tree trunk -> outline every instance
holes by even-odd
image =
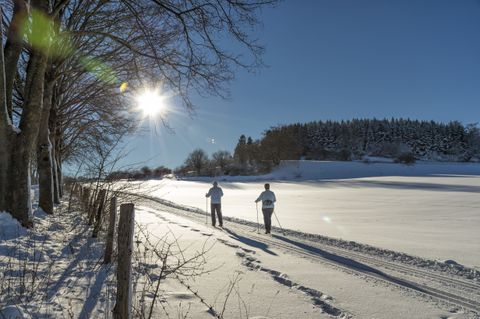
[[[13,217],[20,221],[24,226],[29,227],[33,225],[32,211],[30,193],[30,157],[34,150],[35,142],[38,135],[41,118],[41,113],[43,105],[44,79],[48,53],[45,47],[41,48],[32,47],[26,73],[25,97],[22,114],[19,126],[20,131],[14,141],[14,147],[11,148],[11,153],[9,173],[10,177],[9,182],[8,191],[10,195],[9,202],[9,210]],[[37,19],[32,19],[32,37],[36,37],[45,43],[49,41],[49,34],[42,22]],[[48,1],[44,0],[33,0],[32,7],[42,12],[46,13],[48,9]]]
[[[59,198],[63,198],[64,191],[63,190],[63,183],[62,164],[60,154],[60,153],[57,149],[56,156],[56,164],[55,166],[57,171],[58,191]]]
[[[9,171],[9,191],[10,195],[8,199],[7,208],[11,215],[19,221],[25,227],[33,227],[33,216],[31,200],[30,160],[30,154],[27,150],[28,145],[24,145],[20,143],[15,143],[15,147],[11,147],[11,157]],[[15,140],[22,140],[22,136],[18,135]]]
[[[23,0],[15,0],[14,3],[12,18],[7,33],[7,39],[4,50],[5,60],[5,80],[6,100],[7,110],[10,118],[12,118],[12,114],[13,108],[12,104],[13,88],[17,71],[17,66],[20,55],[23,48],[23,26],[28,16],[26,2]]]
[[[8,211],[7,202],[8,176],[9,158],[9,143],[6,141],[10,140],[7,128],[0,127],[0,132],[0,211]],[[5,114],[8,114],[6,109],[6,105],[4,99],[2,105],[5,105],[4,110],[5,108]]]
[[[0,211],[7,210],[7,196],[8,166],[9,160],[8,156],[9,152],[9,148],[10,134],[12,130],[12,124],[8,114],[6,97],[5,84],[5,64],[3,56],[3,49],[0,48]],[[3,23],[0,23],[0,42],[3,43]],[[3,16],[3,11],[0,5],[0,16]]]
[[[57,111],[55,107],[55,103],[52,103],[50,113],[49,119],[50,139],[52,146],[52,168],[54,191],[53,189],[54,204],[60,204],[59,185],[57,166],[57,138],[56,133],[57,131],[56,127],[57,115]]]
[[[54,195],[53,168],[52,147],[49,136],[49,124],[48,126],[52,98],[54,81],[52,68],[50,68],[46,75],[42,114],[41,121],[37,143],[37,162],[39,178],[39,207],[48,214],[53,214],[54,206]]]

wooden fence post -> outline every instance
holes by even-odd
[[[89,210],[90,194],[90,189],[86,187],[84,189],[82,198],[83,206],[84,211],[88,214]]]
[[[92,193],[91,199],[88,212],[88,225],[91,226],[93,225],[95,220],[96,210],[99,204],[99,192],[94,190]]]
[[[134,205],[131,203],[120,205],[120,216],[118,230],[118,234],[122,234],[116,238],[118,238],[118,255],[117,278],[117,287],[116,302],[113,311],[113,319],[132,319],[132,303],[131,262],[133,247],[134,223]]]
[[[98,237],[98,234],[101,228],[103,218],[104,202],[105,204],[106,191],[105,189],[101,189],[98,196],[97,201],[98,199],[98,206],[96,207],[97,211],[96,210],[95,225],[92,233],[92,237],[94,238]]]
[[[111,258],[113,250],[113,243],[115,231],[116,215],[117,202],[117,198],[116,197],[112,197],[110,201],[110,208],[109,223],[105,250],[104,261],[105,264],[109,264],[111,262]]]

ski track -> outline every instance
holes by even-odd
[[[228,217],[223,218],[231,224],[227,229],[252,239],[257,240],[290,253],[306,257],[349,273],[373,279],[411,292],[418,296],[423,296],[429,301],[435,300],[452,312],[466,311],[480,318],[480,286],[478,282],[479,274],[474,271],[471,277],[469,270],[457,269],[457,273],[440,268],[431,268],[430,261],[421,260],[417,257],[411,257],[401,253],[386,251],[396,256],[405,256],[410,257],[397,260],[385,259],[384,250],[373,247],[366,255],[364,250],[357,250],[362,244],[352,242],[350,247],[345,247],[344,241],[332,239],[327,243],[308,240],[309,234],[295,236],[298,232],[287,230],[289,237],[277,235],[265,236],[255,233],[257,224]],[[220,243],[242,250],[237,252],[237,256],[243,258],[243,264],[249,269],[262,271],[271,275],[274,280],[289,287],[293,287],[311,297],[313,304],[320,307],[327,313],[337,318],[351,318],[350,314],[333,306],[327,302],[324,294],[311,288],[305,287],[291,281],[286,275],[274,270],[262,267],[257,259],[251,255],[254,251],[242,248],[238,245],[219,239]],[[127,194],[136,196],[143,201],[141,205],[179,215],[203,224],[205,213],[199,209],[186,207],[157,198],[135,194]],[[405,263],[405,259],[410,260],[420,260],[420,265]],[[331,245],[337,242],[341,242],[339,246]],[[383,252],[378,255],[373,254],[377,251]],[[423,266],[429,270],[419,269]],[[272,230],[283,231],[277,228]],[[210,236],[203,232],[202,235]]]
[[[334,317],[341,318],[353,318],[353,316],[347,312],[340,309],[326,302],[326,300],[332,300],[333,298],[315,289],[303,286],[290,280],[287,274],[285,274],[273,269],[267,268],[261,265],[260,264],[260,260],[245,252],[250,252],[254,254],[255,252],[241,247],[228,241],[219,238],[218,241],[228,246],[241,250],[236,253],[238,257],[242,258],[242,264],[252,271],[261,271],[268,274],[277,282],[283,285],[297,290],[305,294],[311,298],[313,304],[321,309],[326,313]]]

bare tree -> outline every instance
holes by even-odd
[[[43,105],[43,86],[51,35],[51,26],[46,17],[49,7],[48,1],[32,0],[31,5],[32,11],[31,22],[26,33],[30,46],[30,53],[26,71],[24,100],[22,106],[22,112],[17,129],[13,126],[6,105],[0,113],[2,125],[0,132],[0,144],[4,144],[5,160],[0,163],[0,171],[5,171],[0,176],[3,180],[0,180],[2,195],[0,199],[0,209],[6,209],[25,226],[32,226],[30,195],[30,167],[31,155],[38,132],[40,123],[41,112]],[[12,93],[5,91],[1,98],[3,106],[7,104],[7,96]],[[2,62],[2,69],[0,73],[4,74],[5,66]],[[11,20],[15,21],[15,17]]]
[[[230,152],[226,151],[218,151],[212,154],[212,163],[215,167],[219,167],[221,170],[223,174],[228,166],[228,165],[232,164],[233,160],[233,158]]]
[[[182,98],[188,110],[193,108],[188,94],[193,90],[201,94],[227,96],[226,84],[233,78],[236,66],[252,70],[262,64],[260,57],[263,49],[251,36],[254,26],[258,24],[256,15],[261,7],[276,3],[276,0],[217,1],[199,0],[123,0],[119,1],[91,0],[32,0],[29,7],[24,0],[2,1],[11,11],[7,34],[7,44],[3,51],[6,61],[2,61],[0,72],[2,76],[0,119],[0,209],[9,211],[26,226],[31,224],[31,206],[29,202],[29,165],[35,145],[41,178],[42,208],[52,212],[51,197],[57,203],[61,194],[62,162],[72,160],[90,144],[84,140],[113,132],[118,125],[126,122],[129,97],[118,92],[119,85],[128,83],[131,94],[148,83],[159,84],[174,91]],[[240,46],[234,53],[224,48],[225,39],[233,40]],[[14,111],[15,102],[20,106]],[[42,124],[48,122],[48,130]]]
[[[196,171],[197,175],[200,175],[203,169],[207,166],[209,162],[208,155],[201,149],[196,149],[190,153],[185,161],[185,166],[191,169]]]

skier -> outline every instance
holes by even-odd
[[[216,222],[215,211],[217,215],[219,222],[219,226],[223,228],[223,222],[221,208],[221,197],[223,196],[223,192],[216,181],[213,182],[213,187],[209,189],[208,193],[204,196],[208,197],[206,198],[211,197],[211,211],[212,225],[215,226]]]
[[[270,234],[271,228],[271,217],[273,213],[274,209],[274,203],[276,202],[276,198],[274,192],[270,191],[270,184],[267,183],[264,185],[265,189],[255,201],[255,204],[262,200],[262,209],[264,220],[265,228],[265,232],[266,234]]]

